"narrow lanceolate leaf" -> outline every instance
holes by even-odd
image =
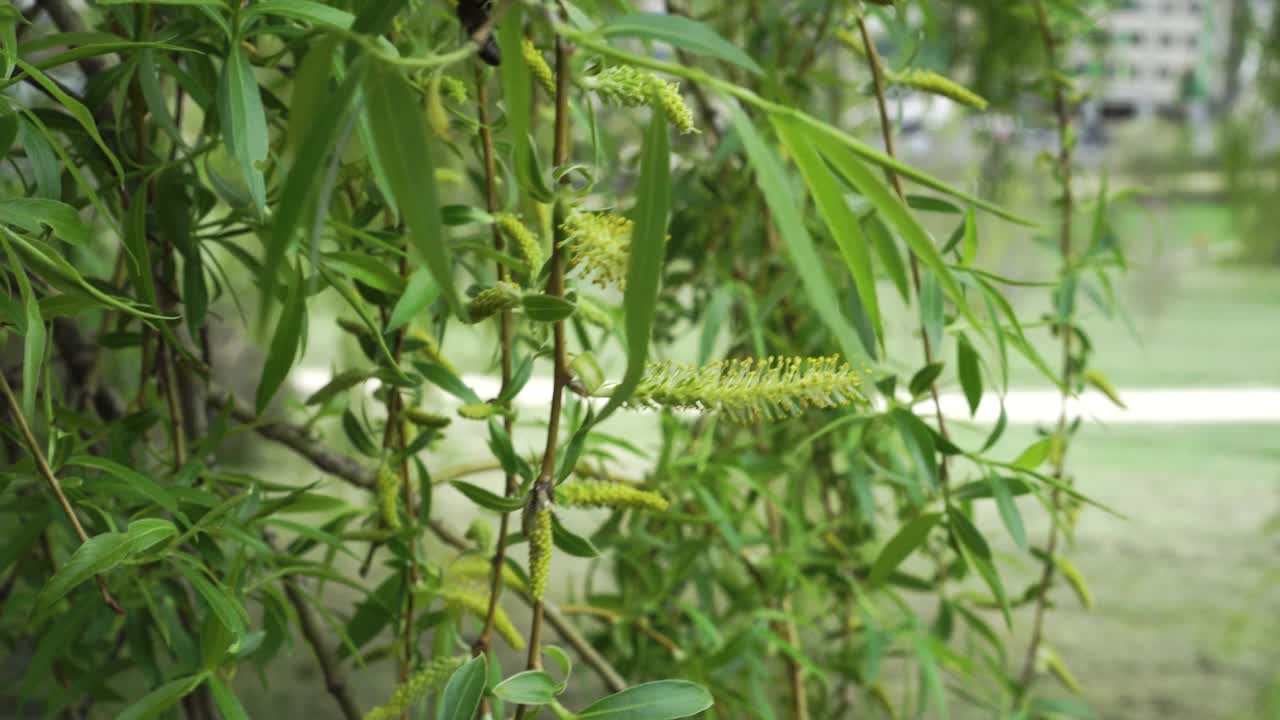
[[[14,57],[15,64],[35,81],[69,112],[76,121],[90,136],[111,164],[118,178],[123,179],[125,173],[119,161],[102,138],[91,113],[83,104],[63,91],[61,87],[42,71],[18,57]]]
[[[487,673],[486,656],[480,655],[468,661],[451,676],[441,696],[437,714],[437,720],[472,720],[482,697],[487,683]]]
[[[134,554],[140,553],[176,534],[177,528],[170,521],[157,519],[143,519],[132,522],[126,532],[112,532],[100,534],[83,543],[49,580],[36,598],[35,607],[47,608],[77,586],[95,575],[109,571]]]
[[[117,720],[148,720],[159,717],[184,697],[192,692],[209,676],[205,672],[192,676],[180,678],[169,682],[153,690],[128,707],[117,716]]]
[[[262,413],[285,379],[297,356],[305,314],[306,292],[300,269],[291,273],[287,298],[274,332],[256,392],[255,401],[257,412]]]
[[[941,513],[934,512],[920,515],[903,526],[885,546],[874,561],[867,580],[868,584],[875,586],[882,584],[892,573],[925,539],[930,531],[942,517]]]
[[[268,158],[268,131],[259,88],[246,52],[239,43],[234,43],[224,64],[218,101],[222,129],[229,151],[239,165],[250,195],[260,215],[266,213],[266,189],[262,168]]]
[[[884,220],[898,231],[910,249],[935,276],[940,287],[975,329],[982,326],[970,310],[962,292],[961,288],[929,234],[904,204],[890,190],[883,180],[848,148],[833,144],[827,144],[822,147],[824,154],[839,174],[868,199]]]
[[[6,232],[0,234],[0,243],[4,249],[6,258],[13,271],[23,303],[24,318],[22,408],[23,415],[29,419],[34,418],[36,397],[43,362],[46,333],[44,322],[38,301],[22,263],[11,245],[5,239]],[[15,235],[13,240],[20,240]]]
[[[1027,549],[1028,545],[1025,529],[1021,515],[1013,498],[1013,494],[1005,477],[997,475],[992,475],[987,479],[991,486],[992,494],[996,501],[998,510],[1002,520],[1011,537],[1020,548]]]
[[[983,384],[979,356],[966,336],[961,332],[958,337],[957,348],[957,368],[962,387],[970,412],[971,417],[975,414],[981,402],[983,394]]]
[[[623,303],[627,344],[627,363],[623,379],[613,391],[609,401],[598,416],[596,422],[602,420],[627,401],[642,379],[647,361],[650,337],[655,316],[666,243],[665,239],[671,198],[669,132],[666,117],[661,113],[653,112],[643,145],[637,205],[633,215],[634,227],[629,255]]]
[[[836,339],[839,346],[850,363],[865,357],[851,322],[844,315],[836,293],[827,274],[826,264],[822,261],[808,232],[787,181],[785,171],[775,151],[768,146],[754,125],[741,108],[734,104],[732,110],[734,126],[742,140],[756,174],[757,183],[772,213],[772,219],[782,237],[790,258],[800,277],[807,296],[816,313]]]
[[[845,200],[843,189],[836,178],[809,141],[802,128],[793,119],[774,117],[774,125],[779,135],[803,175],[817,206],[845,261],[855,282],[859,298],[870,320],[877,341],[882,343],[884,335],[869,247],[860,222]],[[867,347],[868,354],[875,354],[875,347]]]
[[[336,161],[332,154],[341,152],[341,148],[336,147],[348,120],[348,112],[367,67],[365,62],[357,61],[348,68],[347,76],[335,92],[327,93],[324,109],[313,117],[306,117],[296,112],[291,115],[290,137],[299,137],[300,145],[292,166],[284,180],[278,203],[274,207],[271,231],[262,262],[260,281],[263,288],[270,288],[300,225],[307,226],[307,210],[313,208],[315,202],[325,202],[327,198],[314,198],[316,191],[324,184],[318,181],[328,163]],[[265,303],[273,294],[264,292]],[[294,125],[306,126],[295,130]]]
[[[994,565],[990,548],[985,539],[964,513],[954,508],[948,508],[949,525],[956,544],[970,564],[976,569],[991,590],[1000,607],[1007,626],[1012,627],[1011,612],[1008,599],[997,569]]]
[[[508,702],[530,705],[544,705],[553,702],[557,693],[561,689],[550,675],[544,671],[538,670],[532,670],[519,673],[508,678],[497,685],[493,689],[493,694]]]
[[[59,240],[73,245],[82,246],[88,243],[90,235],[90,227],[83,223],[76,209],[59,201],[42,198],[15,198],[0,201],[0,223],[18,227],[31,233],[41,234],[47,226]]]
[[[417,260],[426,264],[456,315],[461,318],[464,310],[453,280],[452,261],[443,226],[428,124],[416,93],[396,68],[380,65],[370,69],[364,84],[368,115],[376,151],[385,172],[401,216],[408,228],[409,241]]]
[[[580,720],[673,720],[692,716],[705,710],[714,704],[713,698],[705,688],[694,683],[678,680],[663,680],[636,685],[597,701],[575,715]]]
[[[410,275],[403,292],[393,308],[388,320],[386,331],[391,332],[407,324],[436,300],[440,292],[439,286],[435,281],[427,267],[421,267]]]
[[[696,54],[704,55],[731,63],[756,75],[763,75],[764,71],[756,61],[740,48],[724,38],[708,25],[681,15],[652,13],[639,13],[624,16],[611,21],[598,30],[605,37],[628,37],[661,41]]]

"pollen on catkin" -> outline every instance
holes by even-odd
[[[494,220],[501,232],[515,244],[523,258],[529,266],[529,275],[532,276],[538,273],[544,262],[542,247],[536,236],[528,229],[519,217],[511,213],[500,213],[494,216]]]
[[[525,39],[522,44],[522,54],[532,76],[548,94],[554,95],[556,91],[556,85],[552,70],[541,53],[531,40]]]
[[[945,97],[964,105],[980,110],[985,110],[988,104],[985,99],[967,88],[937,73],[930,71],[913,69],[893,75],[891,79],[894,84],[900,85],[924,92]]]
[[[449,587],[434,592],[448,607],[468,612],[482,620],[486,618],[488,613],[489,597],[488,593],[476,589]],[[493,629],[514,649],[523,649],[525,645],[524,638],[516,628],[500,604],[494,607]]]
[[[580,480],[559,485],[556,491],[557,503],[562,506],[586,508],[607,508],[619,510],[629,509],[660,512],[669,509],[669,502],[659,493],[642,489],[623,483],[592,480]]]
[[[467,305],[467,312],[470,322],[478,322],[519,304],[522,297],[522,292],[519,286],[507,281],[498,281],[493,285],[480,291]]]
[[[620,215],[603,212],[573,211],[565,218],[561,226],[565,234],[564,244],[569,248],[568,266],[572,268],[582,267],[586,277],[599,286],[625,289],[625,280],[632,236],[634,226],[632,221]]]
[[[683,133],[696,132],[692,113],[679,92],[679,84],[664,80],[655,74],[629,66],[612,66],[582,80],[583,84],[594,91],[607,101],[625,107],[635,107],[643,105],[651,105],[665,114],[669,122]]]
[[[401,484],[402,480],[399,473],[388,463],[383,463],[378,469],[376,477],[375,488],[378,507],[385,526],[393,530],[398,530],[402,527],[399,513]]]
[[[548,580],[553,544],[552,513],[551,507],[545,507],[536,511],[532,519],[531,526],[527,532],[529,544],[529,562],[530,594],[537,602],[543,598]]]
[[[364,715],[364,720],[397,720],[404,712],[443,684],[458,667],[468,658],[464,655],[437,658],[417,671],[396,688],[391,697],[384,705],[374,708]]]
[[[850,366],[833,356],[816,358],[772,357],[759,360],[750,358],[715,362],[701,367],[670,362],[650,363],[640,384],[628,402],[631,406],[680,408],[724,413],[735,422],[746,423],[777,419],[798,414],[808,408],[831,408],[867,401],[860,390],[861,378]]]

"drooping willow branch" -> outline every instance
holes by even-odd
[[[10,414],[18,428],[24,444],[31,455],[39,473],[54,494],[63,512],[72,526],[81,543],[87,543],[90,539],[64,492],[58,479],[50,467],[33,433],[22,412],[21,406],[3,373],[0,371],[0,390],[3,394]],[[105,604],[118,614],[123,615],[126,613],[110,593],[101,575],[94,575],[95,583]]]
[[[1064,266],[1070,267],[1072,244],[1072,217],[1074,210],[1074,198],[1072,184],[1073,149],[1071,107],[1060,75],[1058,42],[1055,38],[1043,0],[1033,0],[1036,18],[1047,59],[1047,81],[1052,84],[1055,119],[1059,136],[1058,171],[1061,190],[1059,248]],[[1018,690],[1022,695],[1026,693],[1035,679],[1037,660],[1042,642],[1049,592],[1055,576],[1057,549],[1061,534],[1058,522],[1058,510],[1062,503],[1062,490],[1056,486],[1051,497],[1051,519],[1041,578],[1037,587],[1032,632],[1020,677]],[[1062,346],[1060,387],[1061,391],[1061,405],[1056,434],[1062,444],[1054,457],[1053,478],[1060,481],[1064,478],[1068,408],[1073,369],[1071,356],[1073,329],[1066,319],[1059,329]]]

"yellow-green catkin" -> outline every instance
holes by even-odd
[[[553,546],[552,511],[549,505],[535,510],[527,533],[529,544],[529,561],[530,595],[539,602],[544,596],[548,579]]]
[[[930,71],[913,69],[893,75],[891,79],[893,83],[931,94],[942,96],[952,100],[960,104],[980,110],[985,110],[988,104],[985,99],[967,88],[937,73]]]
[[[388,463],[382,463],[377,472],[375,486],[378,507],[385,526],[393,530],[399,530],[401,526],[401,519],[399,514],[400,500],[401,478],[399,473]]]
[[[468,657],[464,655],[458,656],[437,658],[413,674],[395,690],[390,699],[384,705],[374,708],[364,715],[364,720],[389,720],[398,719],[402,714],[416,703],[441,686]]]
[[[592,480],[580,480],[559,485],[556,490],[556,498],[559,505],[568,507],[626,509],[661,512],[669,509],[669,502],[659,493],[642,489],[623,483]]]
[[[501,232],[515,244],[523,258],[529,266],[529,276],[537,274],[544,262],[544,257],[541,244],[536,237],[525,225],[519,217],[511,213],[499,213],[494,216],[494,220]]]
[[[463,610],[483,620],[487,617],[489,601],[488,593],[472,589],[452,588],[437,590],[436,595],[450,608]],[[516,628],[501,605],[497,605],[494,612],[493,629],[514,649],[523,649],[525,645],[524,638]]]
[[[523,294],[519,286],[507,281],[498,281],[493,285],[480,291],[467,305],[467,313],[471,322],[478,322],[519,304]]]
[[[615,66],[604,69],[597,74],[584,79],[583,83],[606,100],[615,104],[628,107],[651,105],[665,114],[670,122],[682,133],[696,132],[692,113],[680,94],[678,83],[666,81],[653,73],[628,66]]]
[[[593,300],[579,294],[577,301],[577,307],[576,316],[588,323],[609,331],[613,325],[612,319],[608,312]]]
[[[455,77],[447,75],[441,75],[441,89],[445,96],[449,97],[452,101],[458,104],[462,104],[467,101],[468,95],[466,85],[463,81]]]
[[[474,554],[467,554],[459,557],[450,563],[446,571],[446,578],[451,582],[455,581],[465,584],[473,584],[477,582],[487,583],[491,580],[492,568],[491,559],[488,555]],[[503,564],[503,584],[520,592],[527,590],[527,585],[511,567]],[[492,546],[492,541],[482,549],[488,551]]]
[[[867,400],[859,388],[863,379],[846,363],[833,356],[816,358],[772,357],[759,360],[750,358],[715,362],[701,367],[669,362],[651,363],[629,403],[634,406],[665,407],[723,412],[736,422],[745,423],[776,419],[797,414],[808,408],[833,408]]]
[[[469,526],[465,534],[466,537],[474,542],[477,547],[482,550],[487,550],[492,546],[493,534],[492,526],[485,518],[476,518]]]
[[[500,412],[500,408],[490,403],[471,403],[459,407],[457,411],[460,416],[466,419],[475,420],[484,420],[497,414]]]
[[[603,212],[575,211],[567,215],[561,226],[565,234],[565,243],[569,250],[568,264],[570,268],[583,268],[585,276],[600,287],[616,287],[624,290],[631,240],[634,226],[632,221],[620,215]]]
[[[556,85],[552,70],[541,53],[531,40],[525,39],[522,44],[522,54],[532,76],[548,94],[554,95],[556,91]]]
[[[423,429],[441,429],[450,425],[452,421],[449,417],[438,415],[424,411],[418,408],[409,408],[404,411],[404,416],[415,425]]]

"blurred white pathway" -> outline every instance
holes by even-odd
[[[1239,388],[1156,388],[1120,390],[1120,396],[1128,408],[1117,407],[1101,393],[1090,391],[1071,401],[1070,413],[1108,424],[1161,424],[1280,423],[1280,387],[1243,387]],[[1011,389],[1005,397],[1005,409],[1009,424],[1051,423],[1057,420],[1062,402],[1055,390],[1023,390]],[[519,404],[532,407],[546,406],[550,400],[552,385],[550,378],[532,377],[518,397]],[[297,368],[290,377],[298,391],[308,394],[324,386],[333,375],[327,370],[316,368]],[[940,398],[945,416],[961,420],[969,419],[968,406],[960,392],[943,392]],[[499,378],[485,375],[464,375],[463,380],[482,398],[495,397],[499,391]],[[986,396],[972,421],[992,425],[999,417],[999,406],[994,396]],[[932,411],[929,403],[917,407],[920,412]]]

